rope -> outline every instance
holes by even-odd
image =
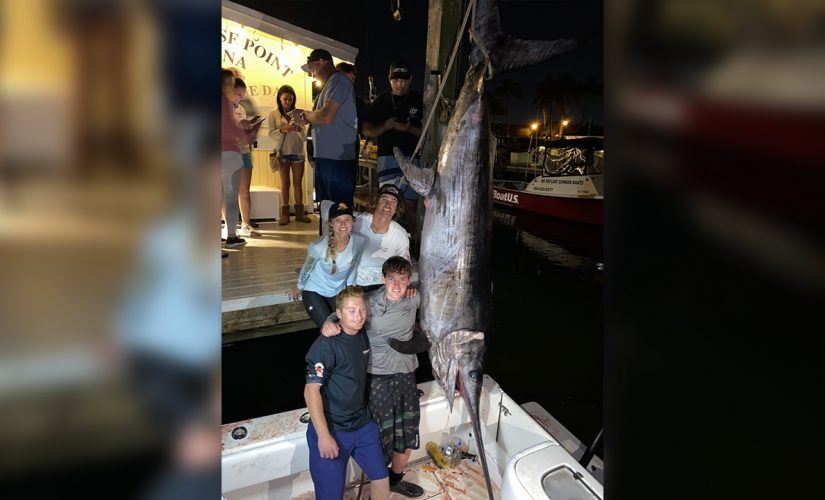
[[[419,154],[428,130],[430,126],[448,78],[446,78],[450,71],[454,62],[457,52],[461,42],[462,36],[467,24],[470,14],[474,11],[476,0],[470,0],[461,27],[457,33],[452,52],[445,72],[443,74],[446,76],[442,80],[428,117],[426,121],[418,142],[411,158],[415,158]]]

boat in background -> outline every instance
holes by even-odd
[[[493,184],[493,204],[566,220],[599,226],[603,225],[603,192],[604,158],[603,137],[569,137],[557,140],[549,141],[529,152],[527,165],[520,167],[512,165],[495,169]]]
[[[603,462],[593,451],[596,447],[585,445],[534,401],[520,405],[510,398],[490,376],[485,374],[480,402],[480,415],[483,441],[495,497],[502,500],[530,498],[577,498],[591,500],[603,500]],[[229,500],[263,500],[275,498],[308,500],[314,498],[313,485],[308,468],[309,459],[306,439],[307,415],[306,407],[277,414],[227,424],[222,427],[222,498]],[[487,500],[488,496],[469,414],[461,398],[456,398],[451,412],[443,391],[435,380],[417,385],[421,392],[420,449],[413,451],[404,477],[426,489],[423,498],[439,497]],[[427,454],[425,443],[439,443],[457,436],[470,447],[455,467],[439,469]],[[361,469],[351,459],[347,469],[345,499],[354,499],[360,488]],[[369,483],[362,487],[368,491]]]

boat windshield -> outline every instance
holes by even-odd
[[[601,144],[592,144],[588,143],[574,144],[569,142],[555,141],[539,148],[543,153],[542,164],[542,176],[588,175],[604,173],[604,150]]]

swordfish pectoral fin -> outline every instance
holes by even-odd
[[[417,329],[416,329],[410,339],[403,341],[396,339],[389,339],[388,342],[391,348],[403,354],[416,354],[425,352],[430,349],[431,344],[429,339],[424,333]]]
[[[395,147],[393,149],[395,158],[411,187],[421,196],[426,196],[432,188],[434,181],[435,171],[431,168],[423,168],[416,165],[409,160],[399,148]]]

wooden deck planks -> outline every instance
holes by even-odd
[[[303,327],[311,326],[301,303],[290,301],[287,294],[297,280],[296,269],[302,265],[306,256],[307,245],[318,237],[318,216],[312,214],[313,223],[298,223],[294,220],[285,226],[279,226],[277,222],[260,222],[258,230],[262,236],[247,239],[247,245],[238,249],[227,249],[229,257],[222,259],[222,328],[225,342],[266,335],[263,331],[252,332],[248,335],[238,334],[239,330],[258,329],[273,326],[273,333],[283,333],[285,323],[295,323]]]

